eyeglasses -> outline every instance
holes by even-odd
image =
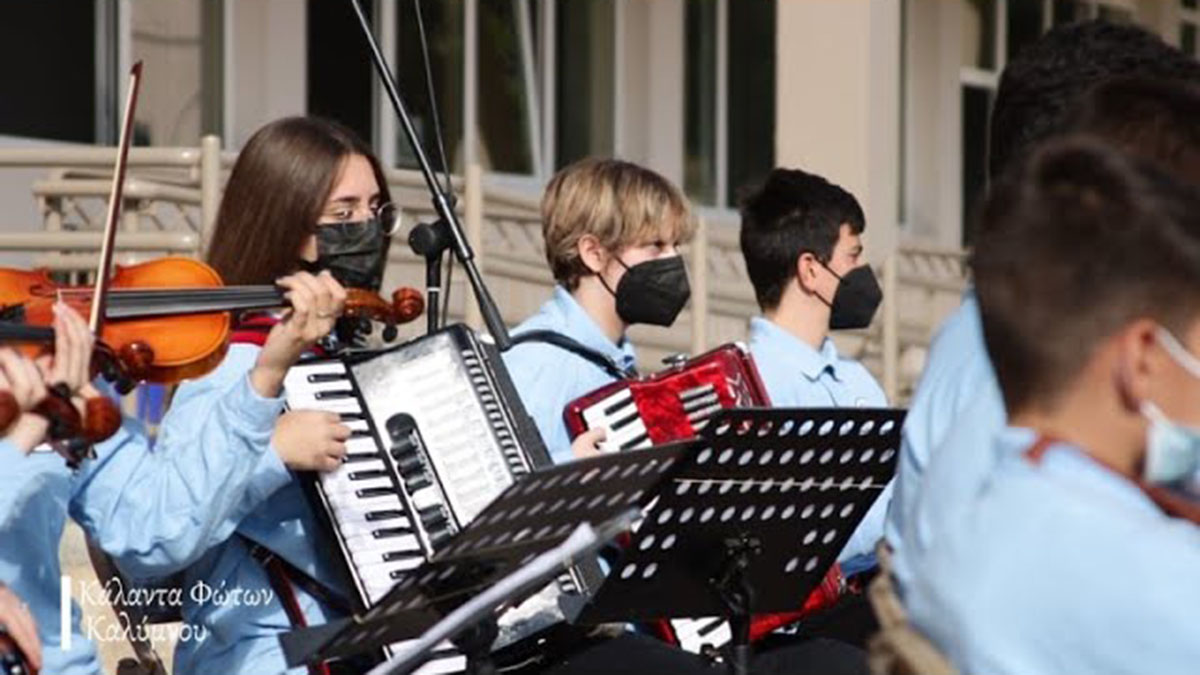
[[[399,209],[393,204],[388,202],[371,206],[364,211],[342,204],[336,205],[328,209],[321,215],[319,224],[358,222],[370,219],[374,219],[379,221],[386,235],[391,235],[399,229],[401,219]]]

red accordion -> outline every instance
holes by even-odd
[[[725,408],[770,406],[770,401],[751,355],[742,344],[724,345],[693,359],[676,360],[664,371],[640,378],[617,381],[569,403],[562,413],[572,439],[587,430],[602,427],[606,429],[606,440],[600,444],[601,450],[614,451],[632,450],[696,437],[715,412]],[[833,605],[843,592],[846,583],[836,563],[796,612],[753,616],[751,624],[751,640],[760,639],[776,629]],[[690,651],[700,653],[705,645],[720,647],[730,639],[728,623],[715,619],[690,619],[665,622],[658,627],[661,637]]]
[[[676,361],[664,371],[646,377],[617,381],[569,403],[564,410],[564,419],[572,438],[589,429],[604,427],[607,433],[601,448],[612,451],[640,448],[691,438],[697,435],[712,414],[724,408],[769,406],[770,402],[750,354],[742,344],[727,344],[693,359]]]

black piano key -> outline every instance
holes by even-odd
[[[419,558],[424,558],[424,554],[420,550],[416,551],[391,551],[383,554],[383,560],[386,562],[391,562],[401,560]]]
[[[387,528],[376,530],[372,532],[373,537],[377,539],[382,539],[407,535],[413,534],[410,528],[395,527],[397,528]]]
[[[309,374],[306,379],[310,383],[323,383],[339,381],[343,381],[347,379],[347,374],[344,372],[328,373],[317,373]]]
[[[365,515],[365,519],[369,522],[383,521],[396,519],[406,517],[406,512],[394,509],[387,509],[369,512]]]
[[[367,438],[371,437],[370,429],[351,429],[351,434],[350,438]]]
[[[316,400],[337,400],[355,397],[354,396],[354,392],[350,390],[332,390],[330,391],[325,391],[317,392],[313,395]]]
[[[365,461],[378,460],[379,456],[377,452],[360,452],[358,453],[348,453],[343,457],[343,462],[347,463]]]
[[[356,496],[363,499],[382,496],[395,495],[395,490],[391,487],[377,487],[373,488],[368,488],[357,490],[355,493]]]
[[[377,470],[373,470],[359,471],[350,473],[348,477],[351,481],[372,479],[375,478],[386,478],[390,474],[385,470],[379,469]]]
[[[639,419],[637,409],[632,407],[626,415],[613,421],[610,427],[614,432],[634,422]]]
[[[341,412],[339,416],[340,421],[344,423],[347,422],[364,421],[366,418],[363,412]]]
[[[620,446],[620,450],[628,450],[636,447],[643,442],[648,439],[648,432],[644,432],[627,441]]]
[[[627,407],[633,407],[636,405],[632,399],[632,397],[628,397],[609,405],[603,409],[604,418],[608,418],[613,416]]]

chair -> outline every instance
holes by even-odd
[[[880,570],[870,584],[867,591],[868,599],[880,625],[880,631],[868,641],[868,664],[873,675],[958,675],[958,671],[950,662],[929,640],[910,624],[906,612],[894,586],[892,552],[886,542],[881,540],[875,549]]]

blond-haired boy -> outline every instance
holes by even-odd
[[[546,258],[557,283],[553,297],[514,331],[518,344],[505,354],[505,361],[520,395],[556,462],[570,461],[574,456],[562,415],[565,405],[574,399],[633,372],[635,353],[624,333],[634,323],[670,326],[689,298],[688,280],[678,246],[690,239],[696,226],[686,199],[671,182],[649,169],[624,161],[608,159],[585,159],[560,170],[548,184],[541,205]],[[560,337],[548,342],[546,332]]]

